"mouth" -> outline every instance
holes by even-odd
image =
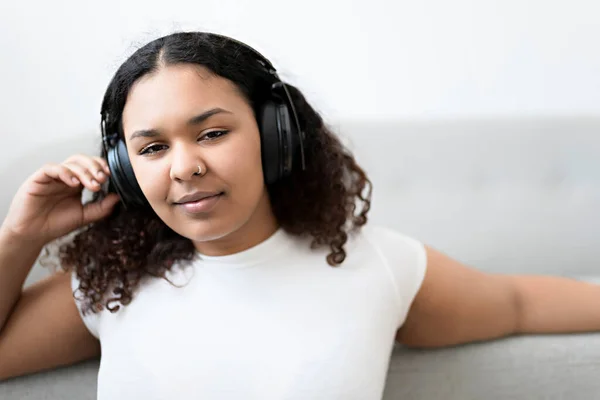
[[[193,214],[205,213],[212,210],[217,204],[224,194],[223,192],[209,194],[207,193],[199,193],[188,196],[184,196],[180,201],[174,203],[175,206],[184,210],[186,213]]]

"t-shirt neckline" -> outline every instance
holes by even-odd
[[[242,251],[228,255],[218,256],[208,256],[196,251],[196,257],[200,264],[206,268],[237,269],[249,267],[267,261],[287,248],[293,241],[292,237],[286,232],[282,228],[278,228],[273,234],[263,241],[254,246]]]

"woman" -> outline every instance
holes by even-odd
[[[102,105],[103,157],[76,155],[57,165],[45,165],[19,188],[0,233],[0,379],[82,361],[102,354],[98,382],[98,399],[167,399],[186,398],[221,399],[377,399],[382,395],[389,359],[394,341],[417,347],[446,346],[522,333],[591,331],[600,328],[600,288],[563,278],[488,274],[466,267],[416,240],[385,228],[366,225],[370,201],[370,180],[297,89],[281,83],[270,63],[251,49],[234,40],[208,33],[178,33],[153,41],[137,51],[119,68],[109,85]],[[60,251],[62,271],[21,292],[23,282],[38,254],[46,243],[80,229]],[[79,195],[84,187],[96,193],[94,201],[82,206]]]

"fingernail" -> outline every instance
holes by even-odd
[[[105,175],[102,171],[98,171],[96,175],[97,175],[98,178],[102,179],[106,176]]]
[[[72,182],[76,184],[79,184],[80,183],[78,179],[74,177],[72,177]]]
[[[99,184],[96,180],[92,179],[91,182],[92,185],[99,185]]]

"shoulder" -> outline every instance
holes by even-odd
[[[381,225],[373,225],[369,226],[365,226],[358,237],[374,249],[391,275],[403,302],[411,302],[419,289],[424,278],[427,265],[427,251],[425,245],[419,240],[411,236],[394,229]]]
[[[427,255],[425,245],[419,240],[411,236],[399,231],[383,225],[370,225],[363,228],[357,238],[359,238],[368,243],[375,248],[382,258],[388,263],[392,263],[413,264],[421,267],[425,267]]]
[[[95,338],[99,339],[99,327],[100,319],[102,311],[94,313],[90,311],[84,311],[84,300],[82,292],[79,290],[80,286],[80,280],[75,269],[70,272],[71,276],[71,287],[74,299],[76,305],[80,315],[85,325],[90,332]]]
[[[361,233],[367,240],[374,241],[383,245],[389,244],[391,242],[395,244],[401,243],[407,246],[416,247],[423,247],[423,244],[418,239],[400,231],[385,225],[376,225],[367,225],[362,228]]]

